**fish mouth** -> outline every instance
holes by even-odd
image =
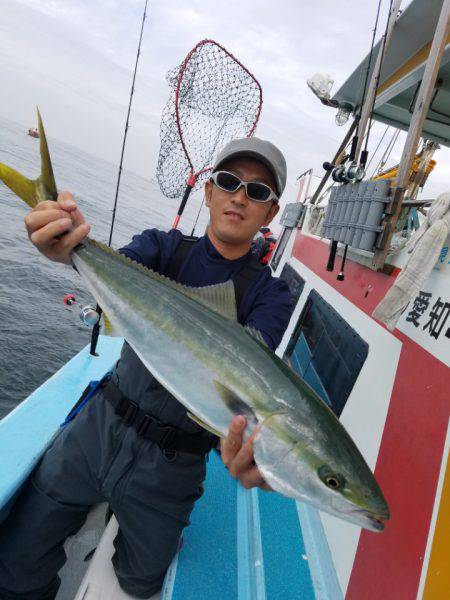
[[[355,509],[344,513],[351,519],[353,518],[361,523],[364,523],[364,527],[367,529],[378,532],[383,531],[385,527],[385,521],[389,519],[389,513],[373,513],[369,511],[362,509]]]
[[[379,532],[384,530],[385,526],[384,518],[377,516],[372,515],[368,514],[370,515],[366,515],[366,517],[373,528],[372,530]]]
[[[331,506],[335,512],[335,514],[366,529],[378,532],[383,531],[385,527],[385,521],[390,518],[389,510],[385,510],[382,506],[378,511],[376,508],[371,509],[353,506],[339,507],[336,503],[332,501]]]

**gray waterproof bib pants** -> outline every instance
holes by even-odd
[[[161,588],[165,573],[177,549],[183,528],[187,525],[195,502],[201,496],[205,470],[205,456],[162,450],[152,441],[139,437],[133,428],[123,423],[105,397],[103,391],[99,391],[83,410],[60,432],[26,484],[6,521],[0,525],[0,600],[46,600],[54,597],[59,586],[58,572],[65,562],[64,540],[81,528],[91,506],[106,500],[110,505],[119,523],[119,531],[114,542],[113,565],[122,588],[130,594],[142,598],[148,598]],[[163,422],[196,434],[201,429],[187,417],[185,408],[159,384],[143,365],[129,345],[125,343],[113,379],[123,394]]]

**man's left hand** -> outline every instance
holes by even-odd
[[[257,431],[256,429],[244,444],[243,437],[246,425],[246,420],[244,416],[236,416],[233,420],[227,437],[221,440],[221,453],[222,459],[232,477],[239,479],[243,486],[247,489],[258,487],[267,491],[272,491],[272,489],[265,481],[261,473],[255,464],[253,452],[253,441]]]

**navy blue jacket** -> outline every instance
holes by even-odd
[[[238,321],[243,325],[249,325],[259,330],[269,346],[274,351],[279,344],[290,319],[293,308],[289,288],[283,280],[272,277],[270,267],[265,267],[247,289],[238,309]],[[226,259],[217,252],[206,234],[194,245],[177,278],[180,283],[194,287],[200,287],[224,282],[233,278],[251,257],[251,252],[240,258],[233,260]],[[119,251],[125,255],[149,268],[161,273],[165,272],[172,256],[182,239],[182,233],[176,229],[166,232],[155,229],[151,229],[134,236],[132,242]]]

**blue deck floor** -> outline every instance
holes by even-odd
[[[342,597],[317,511],[308,507],[298,507],[296,503],[277,494],[255,490],[247,491],[230,477],[217,453],[213,451],[209,458],[204,496],[196,503],[191,519],[191,524],[185,531],[184,544],[168,572],[162,596],[164,600],[304,600],[316,598],[323,600],[338,600]],[[122,343],[121,339],[101,337],[98,349],[99,357],[91,357],[87,346],[19,406],[0,422],[0,519],[5,516],[16,493],[52,439],[64,418],[90,380],[98,379],[113,366],[118,357]]]
[[[230,477],[217,454],[213,451],[209,462],[204,496],[198,502],[193,512],[190,525],[185,531],[183,547],[167,576],[163,596],[164,600],[195,600],[200,599],[217,600],[227,598],[241,600],[259,599],[278,600],[307,600],[316,598],[302,535],[296,503],[277,494],[253,490],[247,491]]]

